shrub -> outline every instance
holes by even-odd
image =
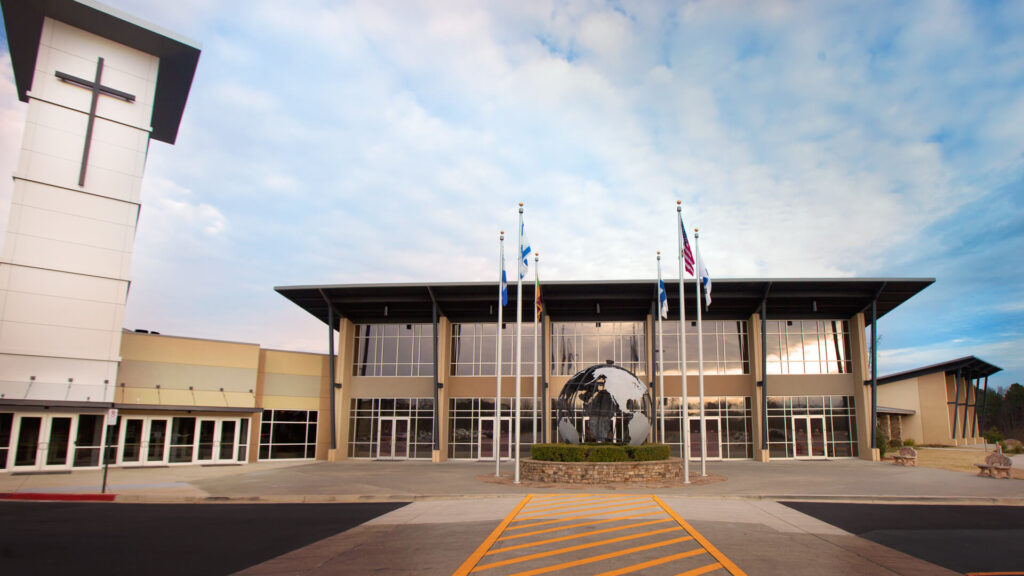
[[[995,427],[990,427],[989,429],[983,432],[983,436],[986,442],[990,444],[995,444],[1005,440],[1004,434]]]
[[[1024,453],[1024,444],[1021,443],[1021,441],[1014,439],[1006,439],[1004,442],[1004,451],[1010,453],[1015,454],[1019,454]]]
[[[623,447],[611,445],[605,446],[587,446],[586,461],[591,462],[620,462],[629,460],[629,457]]]
[[[543,461],[572,462],[615,462],[661,460],[668,459],[670,454],[670,449],[668,445],[660,444],[647,444],[639,446],[635,446],[608,444],[591,444],[582,445],[560,444],[536,444],[531,447],[531,456],[534,460]]]
[[[910,447],[914,447],[917,445],[916,444],[915,440],[911,438],[908,438],[904,440],[903,445],[906,446]]]
[[[630,460],[639,461],[665,460],[670,457],[670,447],[665,444],[646,444],[639,446],[627,446],[626,451],[630,456]]]
[[[888,449],[888,439],[882,427],[880,426],[876,428],[877,442],[877,446],[879,450],[880,455],[880,459],[884,459]]]

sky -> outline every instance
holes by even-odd
[[[176,144],[150,143],[124,327],[177,335],[258,343],[267,348],[327,352],[323,324],[272,290],[285,285],[496,280],[498,233],[516,229],[518,202],[525,203],[526,232],[540,257],[541,280],[655,279],[657,250],[672,254],[676,244],[675,201],[682,200],[687,225],[700,228],[702,253],[714,278],[925,277],[937,282],[879,321],[880,375],[973,355],[1003,368],[989,384],[1006,387],[1024,376],[1024,33],[1024,2],[912,2],[654,2],[298,1],[108,0],[106,4],[201,43],[202,53]],[[0,58],[0,174],[14,171],[27,105],[17,101],[6,40]],[[12,183],[0,178],[0,227],[6,224]],[[667,256],[665,277],[679,277],[674,258]]]

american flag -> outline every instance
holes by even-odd
[[[680,224],[682,231],[683,247],[681,256],[683,260],[686,273],[695,276],[695,261],[682,218],[680,213]]]

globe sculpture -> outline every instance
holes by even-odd
[[[566,383],[556,403],[558,430],[562,438],[569,443],[578,444],[582,441],[574,423],[586,418],[587,430],[596,442],[613,442],[613,419],[625,425],[626,438],[630,445],[638,446],[645,441],[650,431],[653,405],[646,386],[631,372],[619,366],[607,364],[591,366],[577,373]]]

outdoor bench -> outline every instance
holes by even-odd
[[[900,448],[899,452],[893,456],[894,464],[900,464],[904,466],[916,466],[916,460],[917,454],[915,449],[909,446],[905,446]]]
[[[984,464],[975,464],[979,469],[979,476],[986,476],[998,478],[1001,477],[1009,479],[1012,463],[1010,459],[1002,453],[994,452],[987,455]]]

